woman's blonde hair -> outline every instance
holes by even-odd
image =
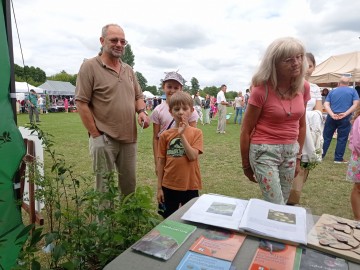
[[[301,70],[300,74],[292,81],[289,92],[289,96],[293,97],[299,92],[304,91],[304,78],[308,65],[305,55],[306,52],[303,43],[299,40],[292,37],[284,37],[275,40],[269,45],[261,62],[259,68],[252,78],[252,85],[257,86],[262,85],[267,82],[270,82],[273,88],[276,89],[278,85],[278,81],[276,65],[285,59],[292,57],[295,55],[302,54],[303,58]]]

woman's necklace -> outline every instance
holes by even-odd
[[[286,100],[285,97],[285,95],[289,92],[291,88],[288,88],[285,92],[281,92],[279,88],[277,88],[277,92],[280,96],[281,98],[278,97],[278,99],[286,115],[289,117],[291,116],[292,103],[292,99],[290,99],[290,102],[289,111],[286,111],[284,106],[281,100]]]
[[[284,106],[281,100],[282,99],[278,99],[285,113],[288,117],[290,117],[292,113],[291,111],[292,109],[292,98],[290,101],[289,111],[286,111]]]

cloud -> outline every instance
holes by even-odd
[[[360,44],[358,22],[359,1],[328,0],[290,0],[286,1],[270,0],[258,0],[246,1],[232,0],[212,1],[176,0],[172,1],[160,0],[145,1],[141,0],[123,1],[108,0],[101,3],[81,0],[74,1],[64,0],[54,5],[53,1],[39,0],[16,0],[14,4],[17,25],[19,30],[25,65],[40,67],[50,76],[63,70],[72,74],[77,73],[83,59],[93,57],[98,53],[100,46],[99,38],[102,26],[108,23],[116,23],[122,26],[135,56],[135,70],[142,73],[150,85],[158,86],[166,71],[178,70],[189,83],[192,77],[198,78],[201,88],[208,86],[218,86],[227,83],[229,91],[245,90],[249,85],[252,75],[256,69],[267,46],[276,38],[286,36],[293,36],[303,41],[307,49],[314,53],[318,64],[331,56],[358,50]],[[14,62],[22,66],[22,58],[16,33],[15,20],[13,18]]]

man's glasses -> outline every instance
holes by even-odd
[[[283,60],[282,59],[283,63],[290,64],[294,64],[296,62],[302,63],[303,59],[303,54],[299,54],[293,57],[290,57]]]
[[[121,45],[126,46],[128,43],[128,41],[124,39],[113,38],[108,40],[114,45],[117,45],[118,43],[119,41]]]

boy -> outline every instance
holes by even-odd
[[[202,187],[198,155],[203,153],[203,135],[201,130],[189,125],[189,118],[194,111],[192,97],[187,93],[179,91],[173,94],[169,102],[169,110],[175,122],[175,126],[165,131],[160,135],[157,154],[158,160],[157,164],[158,186],[157,197],[158,203],[164,207],[163,217],[166,218],[176,211],[180,207],[192,199],[199,196],[199,191]]]

